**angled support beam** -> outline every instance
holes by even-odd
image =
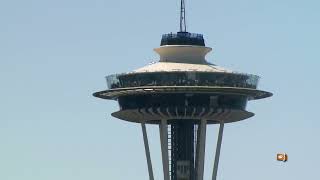
[[[149,176],[149,180],[154,180],[153,170],[152,165],[150,153],[148,140],[147,135],[146,126],[144,122],[141,123],[141,124],[143,136],[145,151],[147,161],[148,169]]]
[[[206,119],[202,119],[200,124],[200,128],[198,129],[200,136],[198,136],[198,142],[197,153],[198,157],[196,158],[197,160],[197,180],[203,180],[204,168],[205,151],[206,135],[206,131],[207,121]]]
[[[214,167],[213,171],[212,180],[216,180],[217,178],[218,167],[219,163],[220,153],[222,141],[224,126],[224,122],[222,121],[220,121],[220,124],[218,137],[216,151],[215,156]]]
[[[169,169],[169,164],[168,147],[168,137],[167,120],[165,119],[161,119],[161,124],[159,125],[160,135],[161,148],[162,154],[162,162],[163,166],[164,180],[170,180]]]

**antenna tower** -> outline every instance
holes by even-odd
[[[186,21],[185,16],[186,18],[185,13],[185,0],[181,0],[180,16],[180,32],[186,32]]]

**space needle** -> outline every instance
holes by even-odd
[[[212,168],[212,180],[216,180],[223,134],[224,124],[240,121],[252,117],[254,113],[247,111],[246,106],[248,101],[262,99],[273,95],[269,92],[256,89],[260,77],[252,74],[235,72],[208,62],[204,57],[213,49],[205,46],[204,35],[187,32],[185,13],[185,1],[181,0],[180,15],[180,32],[162,35],[160,47],[154,49],[160,56],[160,61],[129,72],[110,75],[106,77],[108,89],[92,94],[99,98],[118,101],[120,109],[112,114],[113,117],[130,122],[141,124],[148,171],[150,180],[154,180],[153,170],[146,126],[151,125],[159,126],[163,172],[164,180],[203,180],[205,159],[206,131],[208,125],[218,125],[219,129],[215,154],[214,164]]]

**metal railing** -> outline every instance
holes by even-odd
[[[161,44],[160,44],[161,46],[166,45],[192,45],[205,46],[205,44],[204,39],[202,34],[191,33],[185,32],[180,32],[176,33],[171,33],[162,35]]]
[[[130,87],[153,86],[208,86],[231,87],[235,87],[256,89],[258,84],[259,78],[258,76],[247,74],[212,72],[156,72],[152,73],[141,73],[133,74],[135,73],[112,75],[106,77],[108,86],[109,89],[124,88]]]

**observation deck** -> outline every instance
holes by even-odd
[[[205,44],[204,39],[202,34],[191,33],[187,32],[178,32],[176,33],[171,33],[162,35],[161,44],[160,44],[161,46],[170,45],[186,45],[201,46],[205,46]]]
[[[211,123],[217,123],[217,116],[226,123],[246,119],[254,115],[253,113],[246,111],[246,105],[248,100],[253,100],[265,98],[271,96],[271,93],[257,89],[258,84],[260,77],[255,75],[236,72],[208,63],[205,58],[206,54],[211,51],[211,48],[205,46],[204,40],[202,34],[197,34],[185,32],[174,33],[162,35],[161,46],[155,50],[160,56],[159,62],[151,64],[128,73],[113,74],[106,77],[108,90],[94,93],[94,96],[105,99],[118,100],[121,110],[111,114],[117,118],[133,122],[144,122],[154,124],[159,123],[161,119],[180,119],[188,119],[199,120],[205,118]]]

